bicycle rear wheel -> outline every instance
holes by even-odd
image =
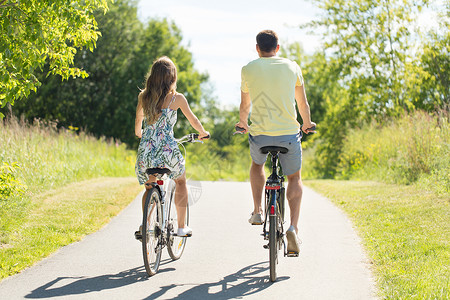
[[[149,276],[155,275],[159,268],[161,257],[161,247],[162,229],[161,227],[163,222],[162,217],[160,191],[154,186],[148,193],[145,203],[143,215],[142,230],[142,246],[145,269]]]
[[[269,207],[269,255],[270,275],[270,279],[272,282],[276,281],[277,275],[276,270],[276,266],[278,262],[278,218],[276,213],[277,209],[274,205],[274,207]],[[276,191],[271,191],[270,199],[271,199],[270,203],[276,205]]]
[[[181,256],[184,250],[187,241],[187,237],[180,237],[174,236],[178,229],[178,221],[177,212],[175,204],[175,191],[176,187],[174,185],[171,190],[170,203],[169,207],[168,220],[168,240],[169,238],[168,245],[168,253],[172,260],[178,260]],[[185,225],[189,225],[189,208],[190,207],[186,206],[186,212]]]

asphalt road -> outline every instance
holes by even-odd
[[[281,257],[277,268],[278,279],[274,284],[269,281],[268,250],[263,249],[262,226],[250,226],[247,220],[252,209],[250,183],[214,182],[191,182],[189,187],[198,199],[191,206],[191,225],[194,234],[188,241],[184,254],[179,261],[171,261],[165,249],[159,273],[152,277],[147,277],[143,264],[140,244],[133,235],[141,220],[140,195],[108,225],[80,242],[65,247],[41,262],[17,275],[8,278],[0,282],[0,299],[40,299],[44,298],[61,299],[331,299],[335,300],[376,299],[375,288],[368,260],[362,250],[359,240],[346,216],[327,200],[309,189],[305,189],[301,210],[300,235],[302,241],[300,257],[296,258]]]

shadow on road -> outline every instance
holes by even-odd
[[[268,274],[268,262],[264,262],[251,265],[225,277],[221,280],[217,282],[198,284],[172,284],[160,287],[160,289],[149,296],[145,299],[155,299],[160,297],[173,288],[191,286],[188,290],[181,292],[178,296],[172,299],[230,299],[257,293],[271,286]],[[118,288],[139,282],[149,280],[147,274],[143,266],[131,269],[115,274],[109,274],[93,277],[59,277],[34,290],[24,297],[34,299],[58,297],[72,295],[78,295],[105,290]],[[175,271],[175,268],[167,267],[158,271],[159,273]],[[279,277],[276,281],[282,281],[290,278],[289,277]],[[168,264],[168,262],[163,260],[162,265]]]
[[[142,267],[138,267],[121,272],[117,274],[110,274],[94,277],[59,277],[52,281],[34,290],[29,294],[24,297],[26,298],[47,298],[71,295],[77,295],[117,288],[136,283],[136,282],[148,280],[148,276],[143,265]],[[174,268],[166,268],[159,271],[160,273],[165,272],[174,271]]]
[[[217,282],[198,284],[172,284],[160,287],[160,290],[152,294],[144,299],[156,299],[162,296],[168,291],[174,288],[192,285],[193,287],[181,293],[173,299],[233,299],[254,294],[266,289],[275,283],[270,282],[268,273],[269,267],[268,262],[263,262],[261,263],[253,264],[225,277],[221,280]],[[277,278],[277,282],[289,279],[290,278],[287,276]]]

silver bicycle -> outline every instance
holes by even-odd
[[[166,168],[152,168],[146,170],[147,174],[157,177],[157,182],[146,184],[151,186],[146,197],[144,206],[142,227],[141,234],[143,257],[146,271],[149,276],[155,275],[159,269],[161,258],[163,248],[167,246],[168,253],[172,260],[178,260],[182,255],[186,245],[187,237],[183,237],[177,236],[178,224],[177,212],[174,199],[175,197],[176,183],[166,176],[171,172]],[[198,140],[198,134],[189,134],[177,140],[180,145],[187,142],[202,142]],[[189,207],[186,205],[186,212],[185,225],[189,225]],[[135,237],[139,240],[139,235]]]

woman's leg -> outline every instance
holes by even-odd
[[[177,210],[178,228],[185,228],[186,208],[188,204],[188,192],[186,182],[186,178],[185,173],[178,178],[174,180],[176,184],[175,201],[176,208]]]

